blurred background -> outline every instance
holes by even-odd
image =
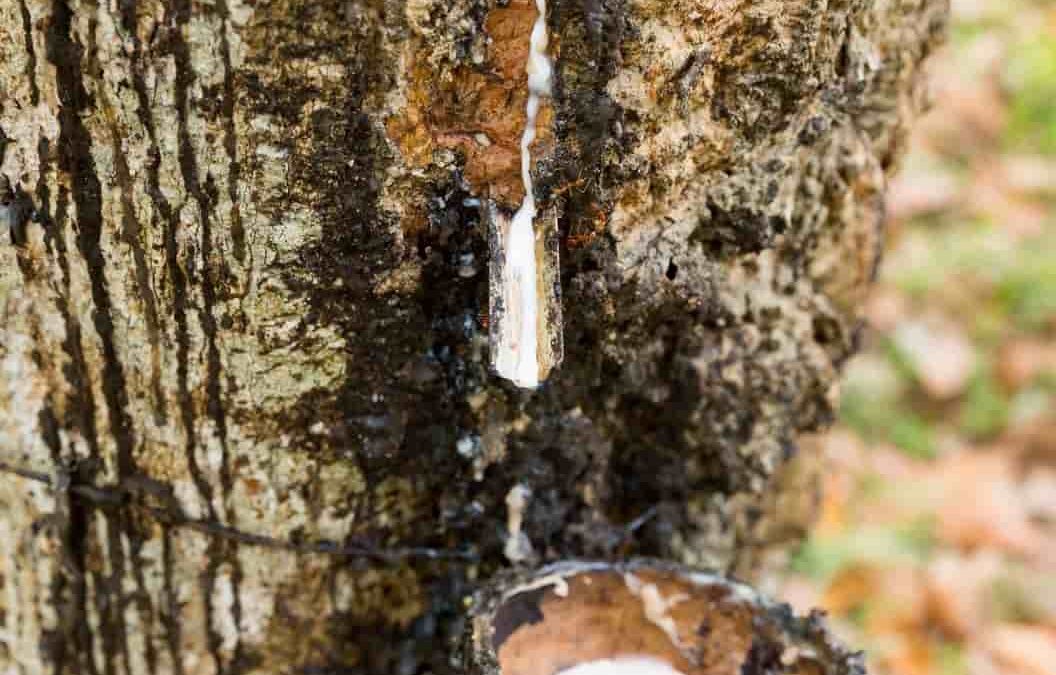
[[[1056,675],[1056,0],[956,0],[949,44],[931,65],[934,108],[914,130],[911,150],[890,193],[889,246],[879,284],[868,307],[869,331],[862,354],[852,362],[846,376],[840,425],[820,442],[828,462],[820,522],[783,577],[779,594],[798,608],[822,607],[849,642],[867,650],[871,673],[883,675]]]

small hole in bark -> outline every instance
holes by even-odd
[[[666,273],[666,277],[670,280],[674,280],[677,276],[679,269],[675,263],[672,258],[667,266]]]
[[[824,346],[839,342],[841,335],[840,325],[833,318],[821,316],[813,318],[813,328],[814,340],[819,344]]]

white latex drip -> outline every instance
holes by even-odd
[[[558,675],[684,675],[679,671],[673,668],[665,662],[651,658],[635,656],[610,659],[604,659],[583,663],[563,671]]]
[[[550,95],[551,65],[546,52],[548,41],[546,21],[546,0],[535,0],[538,14],[531,33],[528,60],[526,67],[528,78],[528,93],[526,125],[521,138],[521,170],[525,193],[522,203],[511,221],[505,247],[506,257],[504,268],[504,292],[506,299],[505,331],[510,333],[505,343],[511,347],[500,354],[496,365],[498,373],[522,387],[533,388],[539,386],[538,333],[539,303],[537,288],[537,267],[534,225],[536,207],[532,182],[530,147],[536,136],[536,124],[542,97]]]

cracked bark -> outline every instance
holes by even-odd
[[[883,235],[882,196],[909,124],[924,104],[921,64],[942,33],[946,0],[664,0],[556,0],[548,15],[556,82],[533,151],[539,207],[558,213],[566,361],[539,392],[521,391],[487,373],[487,233],[479,202],[510,210],[520,201],[517,145],[524,122],[524,63],[535,4],[525,0],[160,1],[0,0],[0,306],[0,665],[29,673],[462,672],[456,644],[465,624],[465,600],[479,584],[506,572],[506,495],[518,484],[532,491],[520,523],[535,565],[568,558],[622,559],[643,555],[755,577],[809,522],[812,461],[801,439],[832,420],[839,366],[854,351],[862,296],[876,269]]]

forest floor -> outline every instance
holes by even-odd
[[[819,524],[782,579],[780,594],[798,608],[823,607],[847,642],[867,650],[871,674],[888,675],[1056,675],[1056,0],[953,0],[955,16],[949,44],[932,63],[934,108],[915,130],[911,150],[890,193],[890,242],[880,282],[868,308],[869,330],[863,353],[848,366],[840,425],[821,441],[829,463]]]

